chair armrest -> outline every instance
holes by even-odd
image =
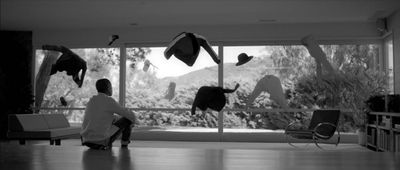
[[[300,124],[300,123],[295,121],[293,122],[292,122],[288,125],[287,125],[285,129],[285,133],[288,131],[291,126],[298,124]]]
[[[334,133],[329,136],[318,133],[318,129],[322,128],[324,126],[329,126],[334,128],[334,132],[335,131],[337,130],[337,126],[331,123],[327,122],[322,122],[324,123],[319,123],[313,130],[314,133],[319,137],[324,139],[328,139],[332,136],[333,136]],[[339,131],[338,132],[339,134]]]

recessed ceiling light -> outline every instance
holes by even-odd
[[[277,20],[275,19],[260,19],[257,21],[262,22],[269,23],[273,22],[277,22]]]

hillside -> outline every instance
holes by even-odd
[[[253,60],[245,64],[240,66],[236,66],[235,63],[226,63],[223,65],[224,71],[224,81],[227,82],[237,81],[241,82],[242,81],[254,81],[254,79],[258,79],[261,75],[264,75],[273,73],[272,62],[265,59],[255,58]],[[181,76],[175,77],[167,77],[160,80],[162,86],[166,87],[169,82],[175,82],[178,86],[180,85],[187,86],[191,84],[197,84],[208,85],[217,84],[218,80],[218,66],[208,67],[203,69],[191,72]]]

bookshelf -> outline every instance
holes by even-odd
[[[382,152],[400,152],[400,113],[386,112],[371,112],[367,114],[366,132],[366,136],[367,142],[366,147],[372,150]]]

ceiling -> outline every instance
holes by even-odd
[[[377,18],[386,17],[400,9],[400,0],[1,0],[1,23],[0,28],[3,30],[60,30],[83,29],[97,29],[147,27],[174,26],[200,26],[237,25],[271,24],[284,23],[310,23],[343,22],[375,22]]]

